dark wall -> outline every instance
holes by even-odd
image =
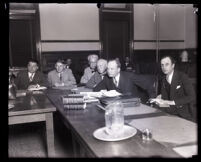
[[[53,51],[49,52],[42,52],[42,63],[41,68],[43,72],[47,74],[49,71],[54,69],[55,62],[59,59],[63,59],[65,60],[69,58],[73,59],[72,60],[72,70],[78,84],[80,81],[81,77],[83,74],[85,67],[89,66],[88,65],[88,61],[87,59],[88,55],[92,54],[96,54],[99,55],[99,51],[54,51],[56,52]]]

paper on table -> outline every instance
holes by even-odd
[[[137,119],[133,119],[129,124],[137,128],[141,131],[142,131],[147,128],[151,130],[152,131],[153,139],[157,140],[155,141],[163,142],[179,144],[184,144],[190,142],[197,142],[197,125],[194,123],[184,119],[178,117],[172,116],[161,116],[157,117],[153,117]]]
[[[153,108],[150,107],[142,104],[139,105],[141,106],[135,107],[124,108],[124,114],[125,116],[130,115],[134,115],[145,114],[157,112],[157,109]]]
[[[192,146],[188,146],[176,147],[172,149],[180,155],[186,158],[192,157],[192,155],[197,155],[197,151],[198,153],[197,149],[198,149],[197,145],[190,145]]]
[[[40,87],[34,88],[30,88],[29,91],[34,91],[47,89],[47,87],[41,86]]]
[[[102,93],[100,92],[80,92],[80,94],[90,97],[102,97]]]
[[[122,94],[118,92],[115,90],[111,90],[109,91],[101,91],[102,95],[106,97],[114,97],[122,95]]]

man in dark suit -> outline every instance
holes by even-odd
[[[28,62],[27,69],[28,70],[19,72],[15,80],[15,84],[18,90],[19,89],[23,90],[27,89],[34,88],[38,87],[38,85],[43,86],[47,86],[47,82],[43,74],[39,71],[38,70],[39,66],[38,68],[38,61],[33,59],[30,59]]]
[[[99,91],[104,89],[109,90],[115,90],[123,94],[128,95],[132,95],[135,97],[139,97],[137,86],[141,87],[141,88],[146,90],[150,98],[156,97],[155,96],[155,92],[154,85],[150,85],[148,81],[142,76],[140,76],[130,72],[125,72],[121,71],[121,66],[120,62],[116,59],[109,61],[107,67],[107,74],[104,78],[93,90],[95,91]]]
[[[161,68],[165,76],[162,80],[161,89],[161,95],[154,99],[151,99],[150,102],[154,102],[155,103],[161,107],[168,113],[182,117],[189,120],[193,120],[194,117],[195,119],[195,114],[193,114],[195,108],[193,107],[195,103],[195,92],[191,82],[190,81],[187,75],[174,69],[175,65],[175,61],[172,57],[168,56],[164,56],[161,60]]]

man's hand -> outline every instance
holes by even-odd
[[[29,85],[28,90],[29,90],[33,88],[37,88],[41,86],[38,84],[34,84],[36,85]]]
[[[167,106],[171,105],[175,105],[175,102],[174,101],[164,100],[160,98],[153,98],[155,99],[150,99],[149,103],[150,101],[150,103],[154,103],[160,106],[160,105],[169,105]],[[163,107],[164,107],[165,106],[163,106]]]

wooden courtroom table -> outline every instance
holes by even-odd
[[[47,149],[48,157],[54,157],[55,153],[54,144],[54,135],[53,118],[53,114],[56,110],[56,108],[52,105],[48,99],[44,94],[42,91],[35,91],[34,94],[29,93],[27,95],[25,91],[18,91],[17,94],[18,97],[14,100],[9,100],[9,104],[14,105],[14,107],[9,109],[8,112],[8,123],[9,125],[20,124],[24,124],[34,122],[40,122],[45,121],[46,125],[46,129]]]
[[[177,117],[169,115],[157,109],[141,104],[140,107],[125,108],[124,114],[125,116],[125,124],[129,125],[137,129],[137,134],[132,137],[125,140],[112,142],[108,142],[99,140],[93,137],[93,132],[97,129],[105,126],[104,111],[96,106],[96,103],[92,103],[88,104],[86,109],[82,110],[70,110],[64,111],[63,106],[61,99],[61,95],[65,95],[69,93],[68,91],[56,90],[47,90],[46,93],[48,97],[55,106],[60,113],[62,119],[67,128],[69,128],[72,134],[74,154],[75,157],[186,157],[181,154],[174,148],[182,146],[197,146],[196,129],[197,124]],[[142,135],[141,131],[145,128],[150,128],[153,132],[153,140],[149,141],[143,141],[141,135]],[[170,123],[174,125],[172,132],[171,129],[172,125],[168,124],[170,118]],[[168,141],[168,136],[170,137],[170,141]],[[178,132],[174,130],[178,128]],[[191,155],[195,155],[194,151]],[[164,124],[161,127],[160,123]],[[145,121],[139,121],[147,119]],[[153,120],[153,125],[151,124]],[[181,127],[182,131],[179,129]],[[159,130],[157,133],[157,128]],[[189,131],[194,131],[193,133]]]

